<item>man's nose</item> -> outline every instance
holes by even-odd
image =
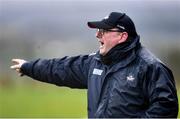
[[[98,31],[96,33],[96,37],[98,38],[102,38],[102,34]]]

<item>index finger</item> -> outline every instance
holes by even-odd
[[[18,64],[20,59],[12,59],[12,62],[16,64]]]

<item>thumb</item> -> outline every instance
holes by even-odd
[[[20,67],[20,65],[13,65],[9,68],[14,69],[19,69]]]

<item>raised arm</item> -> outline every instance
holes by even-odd
[[[18,73],[26,75],[36,80],[38,80],[44,82],[55,84],[59,86],[65,86],[73,88],[87,88],[87,82],[89,67],[91,59],[87,54],[86,56],[66,57],[59,59],[39,59],[28,62],[24,60],[20,59],[13,60],[13,62],[16,64],[10,67],[18,72]]]

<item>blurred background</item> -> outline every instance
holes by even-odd
[[[180,9],[180,0],[0,0],[0,117],[70,117],[87,117],[87,90],[72,89],[64,87],[60,87],[36,81],[26,77],[19,77],[16,72],[8,68],[12,65],[11,60],[13,58],[21,58],[27,60],[32,60],[38,58],[58,58],[66,55],[71,56],[83,54],[88,54],[98,50],[99,44],[95,37],[95,30],[89,29],[87,26],[87,21],[96,20],[100,20],[109,14],[110,12],[115,11],[124,12],[132,18],[136,26],[137,31],[141,38],[142,44],[148,48],[168,66],[170,67],[173,72],[175,79],[178,92],[180,96],[179,88],[180,88]]]

